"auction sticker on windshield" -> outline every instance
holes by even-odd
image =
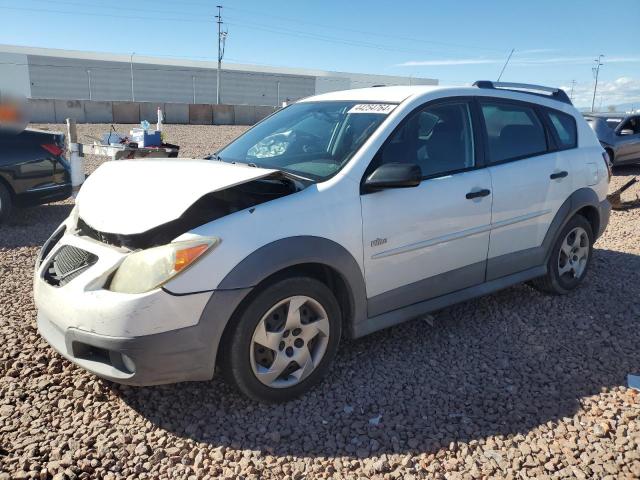
[[[391,104],[356,104],[346,113],[365,113],[370,114],[368,113],[388,114],[395,109],[397,105]]]

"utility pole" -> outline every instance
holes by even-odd
[[[221,65],[224,54],[227,31],[222,31],[222,23],[223,25],[222,16],[222,6],[218,4],[218,15],[215,16],[218,30],[218,52],[217,73],[216,96],[216,104],[220,104],[220,79]]]
[[[512,49],[503,67],[497,80],[499,82],[513,54],[515,50],[516,49]]]
[[[604,56],[604,55],[600,54],[599,57],[593,61],[597,64],[596,65],[592,70],[595,76],[595,80],[593,96],[591,110],[591,112],[594,112],[595,101],[598,82],[599,71],[600,67],[604,64],[601,61]]]
[[[571,83],[570,100],[573,101],[573,99],[574,89],[576,84],[576,80],[574,78]]]

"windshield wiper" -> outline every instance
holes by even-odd
[[[305,177],[301,175],[292,173],[293,172],[283,170],[279,170],[279,172],[286,176],[291,177],[295,179],[300,180],[307,182],[316,183],[313,179]]]

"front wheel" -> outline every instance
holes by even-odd
[[[565,294],[574,289],[582,282],[585,277],[592,258],[594,237],[590,223],[582,215],[575,215],[563,228],[553,248],[547,264],[547,274],[543,277],[536,279],[531,282],[534,287],[546,293],[559,294]]]
[[[336,354],[341,334],[341,312],[337,300],[329,288],[318,280],[305,277],[283,279],[266,287],[254,297],[235,321],[223,347],[223,370],[227,378],[233,382],[242,393],[258,401],[281,402],[295,397],[307,391],[325,375]]]

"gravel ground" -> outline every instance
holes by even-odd
[[[249,402],[216,377],[212,382],[138,388],[119,386],[94,377],[61,358],[37,335],[30,279],[37,250],[71,208],[69,201],[16,212],[9,224],[0,228],[0,473],[0,479],[41,478],[357,478],[640,478],[640,395],[626,387],[626,374],[640,371],[640,209],[613,213],[609,229],[597,243],[592,268],[582,288],[565,297],[544,296],[524,284],[443,310],[424,320],[418,320],[354,341],[344,341],[328,379],[310,393],[285,405],[269,406]],[[239,134],[244,127],[167,126],[167,141],[182,145],[182,156],[201,156]],[[617,171],[611,188],[640,173],[640,167]],[[98,135],[106,126],[81,125],[80,134]],[[87,171],[94,169],[98,159],[87,158]]]

